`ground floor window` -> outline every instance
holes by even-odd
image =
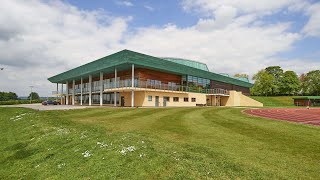
[[[114,104],[114,93],[105,93],[107,94],[103,94],[103,104]],[[91,99],[92,97],[92,104],[100,104],[100,94],[92,94]],[[87,94],[85,95],[83,95],[83,104],[89,104],[89,95]],[[82,96],[76,96],[76,98],[75,98],[79,103],[80,105],[81,97]],[[117,103],[118,105],[120,100],[119,97],[119,93],[116,94]]]
[[[83,95],[83,104],[89,104],[89,95]]]
[[[173,97],[173,101],[175,102],[179,102],[179,97]]]
[[[188,102],[189,101],[188,97],[185,97],[184,100],[184,102]]]
[[[163,99],[168,102],[170,101],[170,97],[164,96]]]
[[[148,101],[152,101],[152,96],[148,96]]]
[[[114,104],[114,93],[105,93],[107,94],[103,94],[103,104]],[[119,93],[117,93],[116,96],[117,104],[119,104]]]
[[[196,98],[192,98],[191,100],[192,102],[196,102]]]

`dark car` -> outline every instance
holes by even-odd
[[[56,101],[49,100],[48,101],[44,101],[43,100],[42,105],[60,105],[60,103]]]

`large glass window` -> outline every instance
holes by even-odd
[[[188,75],[187,77],[182,76],[183,80],[183,85],[186,86],[188,84],[190,90],[194,89],[198,89],[198,87],[205,88],[210,88],[210,80],[208,79],[203,78],[199,77],[195,77],[195,76]],[[187,79],[188,81],[187,83],[184,79]]]

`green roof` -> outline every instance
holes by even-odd
[[[130,69],[131,64],[134,64],[136,68],[146,68],[175,74],[184,75],[190,75],[199,77],[231,84],[249,88],[253,86],[253,84],[233,78],[227,77],[222,75],[188,66],[170,61],[155,57],[143,54],[128,50],[123,50],[118,52],[83,65],[62,73],[49,78],[48,80],[53,83],[65,83],[66,81],[77,80],[83,77],[88,77],[90,74],[94,76],[98,76],[99,72],[110,73],[114,72],[114,67],[117,67],[118,71]]]
[[[300,97],[295,97],[292,99],[302,99],[309,100],[320,99],[320,96],[302,96]]]
[[[161,58],[163,59],[174,62],[180,64],[188,66],[202,70],[206,71],[210,71],[209,70],[206,64],[204,63],[199,62],[192,60],[185,59],[179,58],[174,58],[166,57]]]

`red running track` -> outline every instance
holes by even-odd
[[[311,109],[303,108],[266,108],[264,109],[250,109],[244,110],[245,113],[256,116],[274,119],[280,120],[284,120],[292,122],[296,122],[306,124],[316,125],[320,126],[320,108],[309,108]]]

